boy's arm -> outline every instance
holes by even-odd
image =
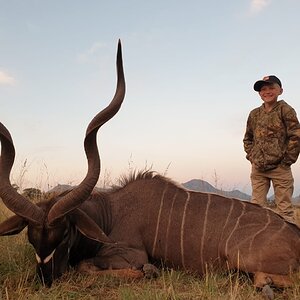
[[[287,145],[285,154],[281,164],[285,166],[289,166],[297,161],[298,155],[299,157],[300,147],[300,126],[295,110],[291,107],[284,115],[284,120],[286,125],[287,131]]]
[[[251,153],[253,146],[253,132],[251,124],[251,116],[249,115],[247,122],[245,135],[244,136],[243,142],[244,146],[244,149],[246,153],[246,157],[251,163]]]

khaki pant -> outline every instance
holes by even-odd
[[[251,179],[252,187],[252,197],[251,201],[254,203],[257,203],[263,206],[267,203],[267,194],[269,190],[271,181],[274,189],[275,198],[275,202],[277,206],[279,214],[289,221],[294,221],[294,215],[292,206],[291,201],[294,188],[294,180],[292,175],[291,168],[284,168],[280,166],[272,170],[267,171],[263,172],[258,170],[253,164],[252,167]]]

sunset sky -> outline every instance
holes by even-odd
[[[205,180],[223,190],[237,189],[250,194],[250,163],[246,160],[242,142],[247,118],[251,109],[261,105],[261,100],[253,89],[254,82],[266,75],[276,74],[282,81],[284,90],[282,98],[296,109],[300,116],[300,71],[299,64],[300,42],[299,0],[251,0],[207,1],[197,0],[185,1],[155,0],[151,1],[135,0],[96,1],[60,0],[46,1],[32,0],[22,1],[14,0],[8,1],[0,0],[0,120],[10,131],[14,140],[17,154],[11,180],[24,187],[51,187],[57,184],[78,184],[85,176],[87,165],[83,147],[85,129],[92,117],[109,103],[114,93],[116,81],[115,58],[118,38],[122,40],[124,65],[127,88],[126,96],[120,112],[99,131],[98,139],[102,163],[102,172],[99,184],[114,180],[131,169],[151,168],[181,183],[196,178]],[[300,193],[300,159],[293,167],[295,182],[295,196]]]

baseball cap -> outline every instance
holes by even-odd
[[[265,76],[263,79],[256,82],[255,82],[254,86],[254,90],[258,92],[261,90],[262,86],[268,84],[272,84],[276,83],[277,84],[281,87],[282,87],[281,80],[280,82],[279,78],[273,75],[268,75],[270,76]]]

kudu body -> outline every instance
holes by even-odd
[[[96,142],[96,133],[99,127],[111,118],[118,110],[124,97],[125,87],[120,49],[119,45],[117,62],[118,70],[118,83],[115,97],[109,106],[94,118],[88,128],[85,144],[89,165],[88,174],[84,181],[75,189],[47,202],[35,205],[22,198],[12,188],[9,181],[9,173],[13,162],[14,150],[11,138],[3,124],[0,128],[2,151],[0,163],[0,195],[4,202],[16,215],[0,224],[0,235],[17,234],[28,225],[28,237],[36,251],[40,276],[49,285],[57,277],[65,271],[68,265],[79,265],[78,270],[101,274],[103,270],[112,270],[129,269],[140,270],[150,261],[164,262],[168,266],[190,271],[203,275],[209,268],[228,270],[237,269],[254,274],[254,284],[259,287],[272,283],[278,286],[289,286],[292,282],[290,274],[299,270],[300,258],[300,231],[297,226],[288,222],[272,211],[254,204],[213,194],[189,191],[167,179],[151,172],[138,173],[128,180],[120,187],[107,192],[92,191],[100,173],[99,160]],[[143,273],[136,271],[137,276]]]
[[[299,270],[300,262],[300,231],[297,226],[286,221],[282,217],[270,210],[251,203],[214,194],[189,191],[169,180],[159,175],[155,175],[151,172],[145,172],[138,175],[130,180],[122,187],[107,193],[94,193],[93,198],[101,199],[106,208],[101,210],[106,214],[109,210],[109,225],[106,232],[109,238],[118,242],[114,244],[105,244],[100,250],[96,256],[81,263],[80,268],[88,271],[92,266],[94,271],[103,269],[140,268],[149,261],[163,261],[166,266],[178,268],[202,275],[208,270],[231,270],[238,269],[253,274],[255,286],[260,287],[270,283],[282,287],[292,285],[290,275]],[[102,218],[108,217],[103,214]]]

